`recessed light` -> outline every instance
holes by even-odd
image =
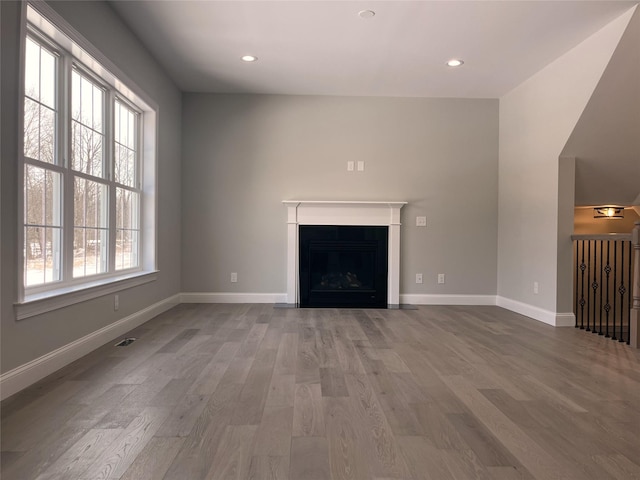
[[[447,66],[452,67],[458,67],[464,64],[464,61],[463,61],[459,59],[452,59],[446,62]]]
[[[251,55],[245,55],[241,57],[241,60],[245,62],[254,62],[258,60],[259,59],[255,56]]]
[[[357,13],[360,18],[366,19],[369,19],[375,16],[376,13],[374,11],[370,10],[363,10]]]

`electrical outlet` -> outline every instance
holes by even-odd
[[[114,311],[118,311],[119,307],[119,295],[114,295]]]
[[[422,284],[423,282],[423,274],[421,273],[417,273],[416,276],[416,284]]]
[[[230,276],[230,279],[231,283],[237,283],[238,281],[238,274],[236,272],[232,272]]]
[[[426,216],[417,216],[416,219],[416,226],[421,227],[426,227]]]
[[[365,162],[363,161],[358,161],[357,164],[357,169],[360,173],[361,172],[365,170]]]
[[[538,282],[534,282],[533,285],[533,292],[534,294],[538,294],[539,292],[539,284]]]
[[[348,161],[347,164],[347,171],[351,171],[352,172],[354,171],[355,163],[354,161]]]
[[[438,284],[445,284],[445,274],[438,274],[437,280]]]

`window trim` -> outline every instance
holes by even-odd
[[[16,278],[18,297],[14,305],[17,319],[27,318],[157,280],[158,233],[157,180],[158,105],[134,82],[109,59],[80,34],[63,18],[42,0],[31,0],[21,4],[20,48],[21,64],[19,82],[19,95],[18,140],[19,156],[18,183],[21,187],[18,193],[18,265]],[[140,201],[140,231],[139,266],[130,269],[114,270],[101,274],[58,282],[28,288],[28,295],[24,283],[24,166],[32,161],[25,162],[23,138],[26,40],[27,35],[44,42],[48,48],[58,53],[60,59],[67,59],[76,64],[80,72],[98,80],[99,84],[106,85],[115,98],[136,111],[139,115],[140,144],[138,148],[139,164],[138,168]],[[47,168],[67,170],[67,177],[71,178],[78,173],[71,168],[70,161],[62,156],[57,163],[47,164]],[[65,101],[58,108],[59,113],[70,107],[65,104],[69,101],[67,88],[62,88],[57,97]],[[60,61],[58,79],[66,74],[66,61]],[[112,170],[104,178],[108,183],[115,182]],[[56,153],[61,155],[65,150],[66,144],[58,146]],[[64,223],[63,232],[73,231],[73,227]],[[63,241],[63,254],[69,246]],[[30,7],[35,14],[28,19]],[[74,208],[66,203],[62,209]],[[61,114],[64,121],[68,120],[68,115]],[[69,261],[66,254],[63,261]]]

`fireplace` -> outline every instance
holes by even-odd
[[[314,248],[311,261],[316,265],[329,267],[342,259],[346,264],[357,265],[375,257],[375,267],[368,267],[359,272],[351,272],[355,267],[349,266],[346,272],[332,267],[320,275],[320,288],[313,288],[315,298],[324,298],[328,292],[323,290],[335,290],[339,282],[353,290],[360,287],[362,296],[371,294],[363,286],[357,287],[358,282],[369,287],[367,276],[375,270],[374,276],[379,280],[386,270],[386,300],[380,300],[380,296],[385,297],[384,288],[378,281],[375,286],[376,294],[376,301],[366,306],[378,306],[397,309],[399,305],[400,263],[400,210],[408,202],[400,201],[312,201],[288,200],[282,202],[287,208],[287,304],[294,306],[304,305],[302,289],[304,281],[312,282],[312,278],[307,274],[302,275],[309,280],[303,280],[301,274],[301,231],[304,226],[325,227],[383,227],[386,234],[386,268],[380,258],[385,248],[377,244],[378,252],[373,254],[370,247],[365,253],[361,252],[359,258],[352,255],[354,246],[348,235],[334,233],[334,243],[329,242],[318,249]],[[365,236],[364,243],[375,241]],[[332,300],[333,305],[348,306]],[[322,275],[327,275],[324,281],[327,285],[322,285]],[[357,280],[350,275],[355,273]]]
[[[300,225],[299,230],[299,267],[300,307],[312,307],[387,308],[387,294],[388,226],[318,226]]]

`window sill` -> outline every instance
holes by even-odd
[[[141,285],[152,282],[156,280],[158,271],[142,272],[104,279],[89,283],[67,287],[27,296],[24,301],[14,304],[17,320],[25,319],[96,298]]]

